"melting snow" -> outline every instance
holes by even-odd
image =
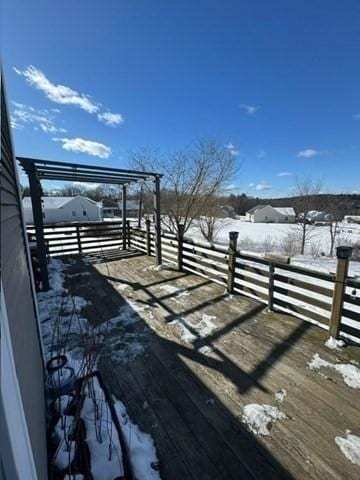
[[[347,459],[352,463],[360,466],[360,437],[352,434],[348,430],[346,438],[344,438],[339,436],[335,437],[335,441],[338,446]]]
[[[251,432],[257,435],[263,435],[265,436],[270,435],[270,430],[273,423],[279,420],[284,420],[288,417],[276,407],[270,405],[262,404],[247,404],[243,409],[242,422],[246,424]]]
[[[347,364],[343,363],[335,364],[327,361],[321,358],[317,352],[308,364],[309,368],[313,370],[317,370],[321,368],[330,368],[335,370],[341,374],[345,383],[349,386],[353,388],[360,388],[360,369],[356,366],[352,364]]]
[[[340,339],[336,339],[332,337],[328,337],[330,338],[325,342],[325,346],[330,349],[333,350],[339,350],[347,344],[342,340]]]
[[[134,473],[134,477],[138,480],[160,480],[160,476],[157,470],[158,466],[158,461],[155,446],[152,437],[148,434],[141,431],[137,425],[133,423],[127,413],[125,406],[121,401],[114,398],[114,404],[128,448],[130,458]]]
[[[282,403],[286,397],[287,395],[287,391],[284,389],[279,390],[281,391],[276,392],[275,397],[276,400],[280,403]]]
[[[186,289],[174,286],[174,285],[167,284],[160,287],[160,288],[171,295],[175,295],[174,296],[170,298],[176,301],[179,301],[182,297],[189,296],[190,294]]]
[[[170,322],[169,321],[169,325],[177,326],[181,331],[181,337],[184,342],[188,343],[192,343],[201,338],[205,338],[211,334],[217,327],[213,321],[216,319],[216,316],[212,316],[205,314],[203,314],[201,319],[198,323],[192,322],[186,317],[180,317]],[[201,353],[208,353],[213,350],[208,346],[204,346],[200,348]]]

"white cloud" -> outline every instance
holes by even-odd
[[[97,113],[98,120],[109,126],[115,126],[121,124],[124,120],[122,115],[118,113],[114,113],[107,111],[102,111],[103,105],[99,102],[97,102],[91,98],[91,96],[77,91],[67,86],[60,84],[56,84],[49,80],[41,70],[32,65],[30,65],[23,70],[13,67],[15,72],[20,76],[24,77],[28,84],[41,91],[50,100],[58,104],[69,105],[74,105],[91,114]]]
[[[360,113],[357,113],[353,115],[353,118],[357,120],[360,120]]]
[[[247,104],[240,104],[240,108],[245,111],[248,115],[255,115],[255,114],[260,108],[260,106],[256,106]]]
[[[70,104],[75,105],[88,112],[89,113],[95,113],[100,109],[99,104],[95,103],[89,96],[78,92],[64,85],[52,83],[45,75],[42,71],[38,69],[35,66],[31,65],[23,70],[18,69],[14,67],[14,71],[19,75],[24,77],[28,84],[43,92],[47,98],[56,103],[61,104]]]
[[[284,171],[285,172],[280,172],[276,175],[279,177],[291,176],[294,175],[290,172]]]
[[[13,109],[11,113],[11,124],[13,128],[23,128],[27,124],[32,124],[35,130],[39,128],[46,133],[63,133],[67,131],[63,128],[57,127],[54,122],[56,117],[53,112],[46,109],[38,110],[31,106],[26,105],[18,102],[12,101]]]
[[[120,124],[124,122],[124,117],[120,114],[108,112],[104,112],[102,113],[98,113],[97,116],[99,120],[109,126],[115,126]]]
[[[298,158],[307,158],[307,159],[320,155],[327,153],[326,151],[313,149],[311,148],[309,148],[298,152],[297,155]]]
[[[230,143],[226,145],[225,144],[225,149],[226,147],[232,156],[237,156],[239,153],[239,151],[234,144]]]
[[[249,188],[253,188],[255,185],[255,183],[249,183],[248,186]]]
[[[273,187],[269,184],[264,182],[265,183],[260,183],[255,186],[255,189],[259,191],[268,190],[272,188]]]
[[[76,152],[85,153],[92,156],[96,156],[102,158],[108,158],[111,154],[111,148],[101,143],[93,141],[80,138],[71,138],[73,139],[65,138],[53,138],[53,141],[62,142],[62,147],[64,150]]]

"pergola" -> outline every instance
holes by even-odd
[[[89,165],[22,157],[16,157],[23,169],[28,176],[37,244],[38,256],[43,289],[48,290],[49,284],[46,254],[46,246],[44,236],[44,231],[42,205],[41,197],[42,193],[41,180],[55,180],[72,182],[74,181],[88,183],[113,184],[122,186],[122,220],[123,238],[125,238],[126,220],[126,206],[127,188],[130,183],[142,183],[148,181],[152,181],[154,185],[153,193],[154,197],[155,241],[156,260],[158,265],[162,263],[161,244],[160,205],[160,182],[161,174],[153,172],[147,172]]]

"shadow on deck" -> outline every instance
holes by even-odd
[[[355,394],[337,377],[331,383],[305,367],[315,352],[329,358],[332,354],[324,349],[325,333],[309,324],[283,314],[266,313],[262,304],[239,295],[231,296],[224,294],[223,288],[201,277],[169,270],[155,271],[152,259],[137,253],[110,253],[98,255],[86,255],[86,263],[77,256],[67,272],[81,274],[67,277],[66,286],[72,294],[83,297],[92,303],[81,311],[92,323],[99,324],[117,316],[124,305],[130,305],[132,320],[125,329],[119,328],[118,337],[103,345],[100,369],[114,395],[123,401],[134,421],[154,438],[161,466],[163,480],[248,479],[356,478],[356,467],[347,461],[334,442],[335,435],[344,435],[346,429],[353,429],[360,419]],[[287,415],[287,420],[274,423],[270,436],[262,437],[249,432],[241,420],[243,406],[252,403],[275,405]],[[116,351],[124,346],[121,339],[125,334],[147,348],[128,362]],[[282,403],[275,395],[282,390],[286,390],[286,396]]]

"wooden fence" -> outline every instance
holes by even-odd
[[[83,253],[103,249],[103,250],[124,246],[124,238],[121,220],[112,222],[92,222],[70,223],[51,225],[44,225],[44,236],[47,247],[47,253],[53,256],[58,255]],[[35,227],[31,226],[27,226],[27,230],[30,240],[35,237]],[[125,240],[128,241],[129,235],[129,225],[125,231]]]
[[[161,233],[163,262],[172,264],[175,268],[205,277],[223,286],[230,293],[238,293],[249,296],[267,304],[270,310],[279,310],[287,312],[306,320],[314,322],[327,329],[334,324],[334,305],[340,308],[338,319],[340,333],[345,334],[355,341],[360,339],[360,282],[347,276],[340,280],[333,274],[327,274],[291,265],[275,258],[270,259],[253,254],[247,254],[238,251],[229,244],[229,248],[196,242],[185,237],[180,241],[175,235],[168,233]],[[155,237],[148,222],[146,230],[126,225],[125,230],[120,222],[91,222],[44,226],[44,233],[49,255],[76,254],[109,249],[130,247],[151,256],[155,256]],[[26,228],[30,236],[35,234],[34,226]],[[340,291],[340,298],[334,294],[339,291],[339,281],[344,286]]]
[[[194,241],[185,237],[180,243],[176,236],[168,233],[162,233],[162,252],[163,260],[178,269],[200,275],[222,285],[231,293],[238,293],[249,296],[267,304],[270,310],[278,310],[290,313],[301,318],[315,323],[324,328],[329,329],[333,307],[335,287],[338,281],[336,275],[319,272],[288,264],[282,261],[276,261],[276,257],[270,260],[259,255],[247,254],[218,245],[216,246]],[[335,300],[341,304],[341,312],[339,320],[340,332],[356,342],[360,340],[360,282],[346,276],[344,280],[344,292],[342,298]],[[154,235],[149,228],[145,230],[131,227],[130,232],[130,246],[149,255],[155,255]]]

